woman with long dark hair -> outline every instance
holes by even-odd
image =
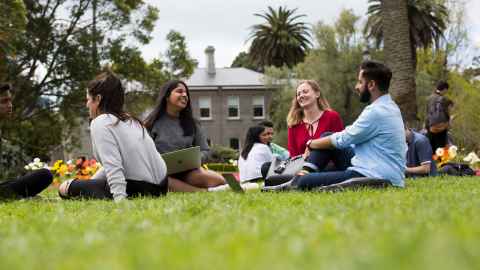
[[[261,171],[262,165],[267,162],[271,162],[273,158],[272,152],[269,146],[273,135],[272,131],[264,126],[253,126],[248,129],[245,140],[243,149],[242,149],[238,163],[241,182],[251,182],[263,179]]]
[[[124,88],[119,78],[111,72],[107,71],[99,75],[87,85],[87,105],[91,121],[90,126],[93,151],[96,158],[104,167],[96,173],[91,180],[71,180],[63,183],[59,188],[59,195],[64,198],[93,198],[97,199],[112,198],[117,202],[129,197],[142,195],[157,196],[166,194],[168,189],[167,171],[165,162],[155,149],[154,143],[139,120],[123,110],[125,97]]]
[[[173,80],[164,84],[161,88],[156,105],[152,112],[148,115],[144,122],[147,129],[154,140],[156,148],[159,153],[165,153],[195,146],[199,146],[202,154],[202,161],[206,161],[209,154],[209,148],[206,137],[198,122],[194,119],[191,107],[190,98],[188,87],[183,81]],[[196,191],[206,191],[206,189],[226,184],[224,179],[220,174],[201,168],[188,171],[169,176],[169,189],[172,191],[191,192]]]

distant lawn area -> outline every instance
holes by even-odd
[[[447,178],[408,180],[406,189],[367,190],[338,193],[263,193],[254,191],[243,195],[226,192],[195,194],[172,194],[160,199],[137,199],[119,205],[109,201],[59,201],[53,191],[42,194],[43,199],[0,203],[0,269],[248,269],[480,269],[480,177],[466,178]]]

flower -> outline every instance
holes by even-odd
[[[438,157],[442,157],[444,154],[444,149],[442,148],[437,148],[436,152],[435,150],[435,155]]]
[[[450,159],[454,159],[457,155],[457,151],[458,149],[457,147],[453,145],[454,146],[449,147],[448,150],[449,157]]]

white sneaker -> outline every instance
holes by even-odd
[[[259,189],[261,188],[260,184],[251,182],[246,182],[248,183],[243,183],[239,186],[243,187],[241,188],[246,191],[246,190],[250,190]]]
[[[231,189],[229,185],[227,184],[223,184],[225,185],[220,185],[215,187],[211,187],[207,188],[208,193],[209,192],[226,191]]]

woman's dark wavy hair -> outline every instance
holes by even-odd
[[[260,138],[260,134],[265,130],[265,126],[261,126],[257,125],[258,126],[253,126],[249,128],[246,135],[245,142],[244,146],[241,152],[241,157],[246,160],[250,151],[255,143],[261,143]]]
[[[141,121],[124,110],[125,96],[125,90],[120,79],[111,71],[106,71],[96,76],[94,80],[90,81],[87,86],[87,90],[89,95],[93,98],[100,94],[101,98],[98,108],[99,112],[102,113],[111,114],[115,116],[121,121],[133,120],[137,122],[142,126],[143,126]]]
[[[171,80],[162,85],[160,90],[159,95],[157,99],[155,108],[153,110],[147,117],[144,122],[144,124],[148,131],[151,131],[156,120],[158,120],[161,116],[166,114],[166,111],[168,99],[172,91],[181,84],[185,87],[187,94],[188,99],[187,102],[187,106],[180,112],[179,116],[180,124],[184,132],[184,136],[190,136],[196,133],[196,129],[195,120],[193,116],[191,105],[191,100],[189,91],[188,87],[184,81],[178,80]]]

